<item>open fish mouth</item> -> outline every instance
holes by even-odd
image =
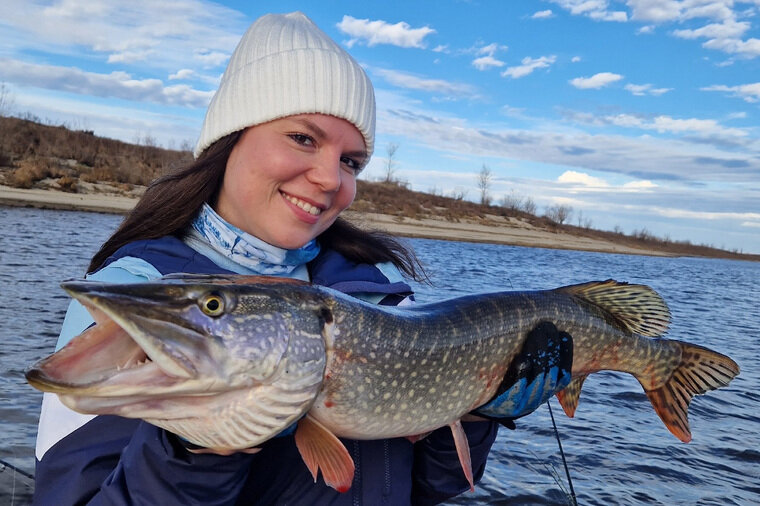
[[[141,402],[151,398],[184,395],[213,395],[232,388],[218,378],[219,365],[214,359],[212,338],[187,323],[168,320],[166,312],[156,309],[156,302],[135,295],[109,293],[103,284],[81,281],[71,281],[63,284],[64,289],[83,305],[94,318],[95,324],[73,339],[61,350],[33,365],[25,374],[31,386],[61,395],[65,403],[78,410],[88,409],[90,403],[105,404],[111,406]]]

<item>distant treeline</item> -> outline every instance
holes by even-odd
[[[65,191],[77,192],[79,181],[116,183],[126,190],[135,185],[145,186],[174,167],[184,165],[192,160],[190,149],[174,150],[158,147],[153,139],[146,137],[138,143],[131,143],[95,136],[92,131],[71,129],[65,126],[48,125],[29,119],[0,116],[0,184],[30,189],[44,179],[54,178],[59,188]],[[465,200],[463,195],[453,196],[411,191],[406,184],[396,181],[371,182],[359,179],[356,196],[352,209],[359,212],[371,212],[415,219],[432,218],[453,221],[477,220],[485,224],[503,224],[503,219],[512,218],[549,230],[616,242],[621,245],[648,249],[676,255],[737,258],[760,260],[759,255],[743,255],[737,251],[728,251],[708,245],[695,245],[688,241],[675,241],[656,237],[644,228],[625,235],[617,226],[615,231],[604,231],[591,228],[590,220],[575,226],[558,219],[548,212],[543,216],[534,215],[535,208],[516,205],[508,198],[499,205],[483,204]]]

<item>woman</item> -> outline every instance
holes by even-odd
[[[409,304],[412,292],[398,271],[413,277],[422,275],[414,256],[390,237],[361,231],[338,218],[355,197],[356,176],[366,164],[373,150],[375,109],[372,85],[363,70],[351,57],[301,13],[263,16],[248,29],[232,56],[205,118],[193,164],[154,183],[116,232],[92,259],[87,279],[111,282],[140,282],[174,272],[258,274],[293,277],[332,287],[380,304]],[[348,493],[341,494],[312,478],[297,452],[292,435],[284,434],[265,443],[258,453],[211,454],[191,448],[177,436],[140,420],[78,414],[63,406],[55,395],[45,394],[37,443],[36,504],[375,504],[436,503],[468,489],[448,427],[438,430],[414,445],[402,438],[372,441],[344,441],[356,464],[355,479]],[[463,424],[470,444],[475,478],[480,479],[498,424],[482,420]],[[72,301],[58,343],[58,349],[94,322],[80,305]],[[495,411],[489,416],[516,415],[516,411]]]

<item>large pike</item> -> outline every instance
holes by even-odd
[[[141,418],[199,445],[220,451],[257,447],[300,419],[295,442],[315,478],[320,467],[326,483],[341,491],[350,487],[353,470],[352,460],[336,436],[358,439],[413,437],[447,425],[451,426],[465,473],[471,481],[466,441],[459,419],[491,398],[531,329],[547,320],[573,337],[574,349],[571,384],[557,395],[568,416],[573,416],[585,376],[604,369],[634,374],[667,428],[683,442],[691,439],[686,409],[693,396],[728,384],[740,367],[728,357],[697,345],[662,338],[671,319],[664,300],[649,287],[607,280],[563,287],[552,290],[481,294],[402,308],[375,306],[326,288],[281,278],[226,276],[173,275],[153,282],[134,284],[108,284],[84,281],[65,282],[62,287],[91,311],[97,323],[57,352],[27,370],[27,379],[37,389],[57,393],[64,404],[79,412]]]

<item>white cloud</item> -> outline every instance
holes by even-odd
[[[433,52],[445,53],[447,53],[449,52],[448,45],[439,45],[432,49]]]
[[[363,40],[370,47],[379,44],[387,44],[407,48],[425,48],[424,38],[430,34],[435,33],[435,30],[426,26],[419,28],[412,28],[407,22],[399,22],[393,25],[382,20],[357,19],[345,14],[342,21],[336,25],[340,31],[352,37],[346,44],[350,47]]]
[[[598,73],[590,77],[581,77],[570,80],[570,84],[579,89],[598,89],[620,80],[624,77],[618,74],[607,72],[601,72],[603,73]]]
[[[573,56],[571,60],[572,63],[576,63],[581,61],[581,57],[579,56]]]
[[[734,39],[742,36],[751,26],[749,22],[738,22],[734,20],[727,20],[722,23],[717,23],[709,24],[697,29],[689,29],[675,30],[671,33],[677,37],[685,39],[707,38],[710,39]]]
[[[556,62],[556,55],[551,55],[549,56],[542,56],[535,59],[530,57],[526,57],[521,60],[521,65],[509,67],[500,74],[505,77],[510,77],[514,79],[520,78],[529,75],[535,70],[541,68],[546,68]]]
[[[654,33],[655,29],[656,28],[652,25],[646,25],[639,28],[636,33],[639,34],[645,35]]]
[[[546,10],[538,11],[534,13],[531,17],[533,19],[544,19],[549,18],[553,16],[553,14],[552,10],[548,9]]]
[[[419,90],[428,92],[441,93],[449,96],[460,97],[468,97],[473,98],[476,94],[475,88],[468,84],[458,83],[437,79],[432,79],[424,78],[408,73],[386,69],[373,69],[374,73],[381,76],[388,82],[396,86],[403,88]]]
[[[752,58],[760,56],[760,39],[752,38],[745,41],[737,39],[713,39],[706,41],[703,45],[704,48],[718,50],[731,54],[736,54],[747,57]]]
[[[226,63],[230,55],[229,54],[216,51],[197,50],[193,52],[193,59],[201,63],[205,67],[218,67]]]
[[[242,13],[220,5],[199,0],[175,0],[169,3],[144,0],[116,0],[96,2],[84,2],[73,0],[61,0],[52,4],[45,0],[4,0],[0,15],[0,45],[11,44],[17,51],[30,50],[92,59],[98,57],[111,64],[140,64],[148,67],[166,69],[191,68],[193,51],[201,50],[207,54],[216,53],[224,55],[224,59],[218,59],[214,62],[217,66],[223,63],[234,48],[245,28],[246,20]]]
[[[628,189],[643,190],[647,190],[656,188],[660,185],[655,184],[648,180],[643,180],[639,181],[628,182],[623,184],[623,188]]]
[[[687,118],[674,118],[670,116],[662,115],[651,118],[638,115],[628,114],[603,115],[565,111],[565,117],[580,123],[597,126],[612,125],[625,128],[634,128],[644,130],[656,131],[660,133],[696,135],[702,137],[717,137],[735,140],[749,138],[749,133],[746,129],[725,127],[715,120],[711,119]]]
[[[186,85],[165,86],[160,79],[134,79],[127,73],[120,71],[103,74],[84,71],[77,68],[35,64],[4,58],[0,58],[0,64],[5,79],[26,86],[62,91],[83,95],[118,98],[138,102],[149,102],[167,105],[199,108],[207,106],[214,91],[203,91],[194,89]]]
[[[681,133],[688,132],[698,133],[703,135],[718,134],[734,137],[744,137],[749,134],[744,130],[736,128],[730,128],[722,127],[717,121],[710,119],[703,119],[691,118],[681,119],[662,115],[654,118],[652,122],[647,124],[647,128],[655,129],[659,132]]]
[[[557,179],[559,183],[571,185],[581,185],[589,189],[602,189],[611,190],[618,189],[636,191],[644,191],[651,190],[659,186],[648,180],[639,180],[627,182],[619,186],[614,187],[604,179],[592,176],[584,172],[580,172],[571,170],[567,170],[560,175]]]
[[[733,18],[734,14],[731,8],[733,1],[709,0],[627,0],[627,4],[632,10],[632,19],[640,21],[659,23],[678,21],[699,18],[706,18],[720,21]]]
[[[639,84],[628,84],[624,86],[624,89],[628,91],[634,95],[639,96],[651,95],[658,96],[662,95],[672,90],[672,88],[653,88],[653,85],[649,84],[637,85]]]
[[[653,211],[663,216],[674,218],[687,218],[701,220],[723,220],[727,219],[736,220],[760,220],[760,213],[755,213],[749,212],[745,213],[731,212],[720,212],[694,211],[685,209],[681,209],[661,207],[654,207]]]
[[[720,91],[727,92],[736,97],[741,98],[747,102],[754,103],[760,101],[760,82],[747,84],[737,86],[715,85],[699,88],[703,91]]]
[[[472,61],[472,65],[479,70],[486,70],[493,67],[501,67],[505,65],[505,63],[494,56],[497,51],[506,51],[509,47],[495,43],[490,44],[479,48],[474,49],[475,53],[479,57]]]
[[[705,19],[709,22],[700,28],[677,29],[672,32],[674,36],[685,39],[708,38],[702,47],[751,58],[760,56],[760,40],[755,38],[741,40],[742,36],[752,27],[748,21],[738,21],[739,17],[754,16],[755,12],[750,10],[741,13],[734,10],[734,2],[729,0],[693,0],[689,1],[669,0],[628,0],[628,4],[632,9],[632,19],[639,21],[659,23],[682,22],[698,19]]]
[[[418,142],[431,149],[464,156],[499,157],[508,160],[528,160],[532,162],[555,164],[580,171],[597,171],[622,174],[637,180],[662,181],[692,181],[740,184],[745,183],[756,185],[756,175],[748,168],[756,166],[756,151],[734,144],[724,149],[723,144],[706,142],[702,139],[687,140],[666,137],[658,138],[650,135],[634,136],[610,133],[592,135],[587,128],[572,129],[564,125],[548,123],[537,129],[500,128],[472,126],[462,119],[419,110],[414,108],[389,109],[379,106],[378,133],[407,136],[410,142]],[[649,125],[650,121],[644,123],[648,130],[657,131]]]
[[[191,78],[195,73],[192,69],[182,69],[169,76],[169,80],[186,80]]]
[[[561,183],[570,184],[579,184],[590,187],[607,187],[610,185],[603,179],[591,176],[585,173],[574,171],[566,171],[558,177],[557,181]]]
[[[607,0],[549,0],[575,15],[582,15],[598,21],[606,21],[625,22],[629,19],[627,13],[623,11],[609,11],[609,4]]]
[[[488,55],[477,58],[472,61],[472,65],[479,70],[486,70],[493,67],[501,67],[505,65],[504,62],[493,57],[493,56]]]

